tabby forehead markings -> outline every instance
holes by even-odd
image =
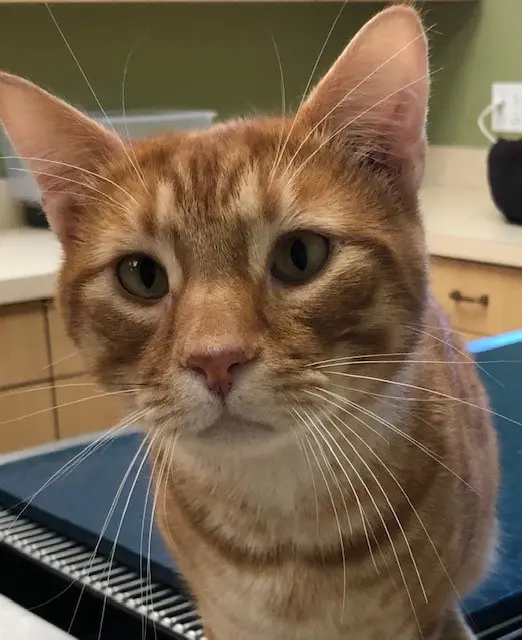
[[[159,226],[164,228],[171,224],[173,218],[176,212],[176,208],[177,204],[174,197],[174,192],[172,183],[164,179],[160,179],[157,185],[155,209],[154,211]]]

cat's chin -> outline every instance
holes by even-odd
[[[198,432],[196,436],[199,440],[204,441],[221,442],[225,444],[238,443],[253,443],[270,438],[277,437],[277,430],[272,426],[266,423],[258,422],[233,416],[228,415],[219,417],[213,424]]]

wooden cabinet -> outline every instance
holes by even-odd
[[[60,438],[74,437],[86,433],[109,429],[117,425],[121,418],[122,410],[120,404],[114,395],[107,395],[95,382],[89,375],[57,381],[56,385],[57,415],[58,433]]]
[[[49,357],[46,338],[46,326],[43,302],[33,303],[0,307],[0,387],[6,387],[49,378]]]
[[[61,377],[82,374],[86,369],[85,365],[74,344],[69,338],[66,333],[63,321],[59,310],[53,302],[49,302],[47,306],[48,312],[49,334],[52,368],[54,377]]]
[[[105,394],[85,372],[85,366],[65,332],[61,318],[52,301],[0,306],[0,454],[55,440],[110,428],[119,423],[121,412],[119,404],[115,396]]]
[[[37,445],[54,440],[56,436],[56,428],[52,387],[47,383],[0,391],[0,454],[15,450]]]
[[[434,293],[450,317],[454,328],[470,336],[486,336],[498,334],[522,328],[522,303],[519,293],[522,289],[522,269],[490,265],[445,258],[432,258],[431,267],[431,274]]]

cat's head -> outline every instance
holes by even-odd
[[[355,402],[378,390],[382,379],[396,375],[401,362],[369,365],[363,356],[409,353],[420,334],[412,328],[421,321],[426,302],[425,248],[416,197],[425,157],[425,122],[429,87],[426,37],[414,10],[398,6],[380,13],[359,33],[292,118],[232,121],[202,132],[175,135],[127,144],[71,107],[28,82],[6,74],[0,75],[0,117],[13,143],[37,179],[49,221],[63,244],[64,260],[60,278],[60,298],[68,330],[100,380],[113,389],[134,389],[133,405],[147,411],[148,423],[214,445],[224,431],[229,444],[248,434],[250,442],[294,435],[302,420],[318,418],[342,398]],[[340,357],[352,359],[344,379],[312,364]]]

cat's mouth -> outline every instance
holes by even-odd
[[[199,438],[206,439],[211,439],[227,441],[235,440],[250,440],[274,435],[276,431],[270,424],[259,422],[237,417],[227,413],[221,416],[212,424],[197,434]]]

